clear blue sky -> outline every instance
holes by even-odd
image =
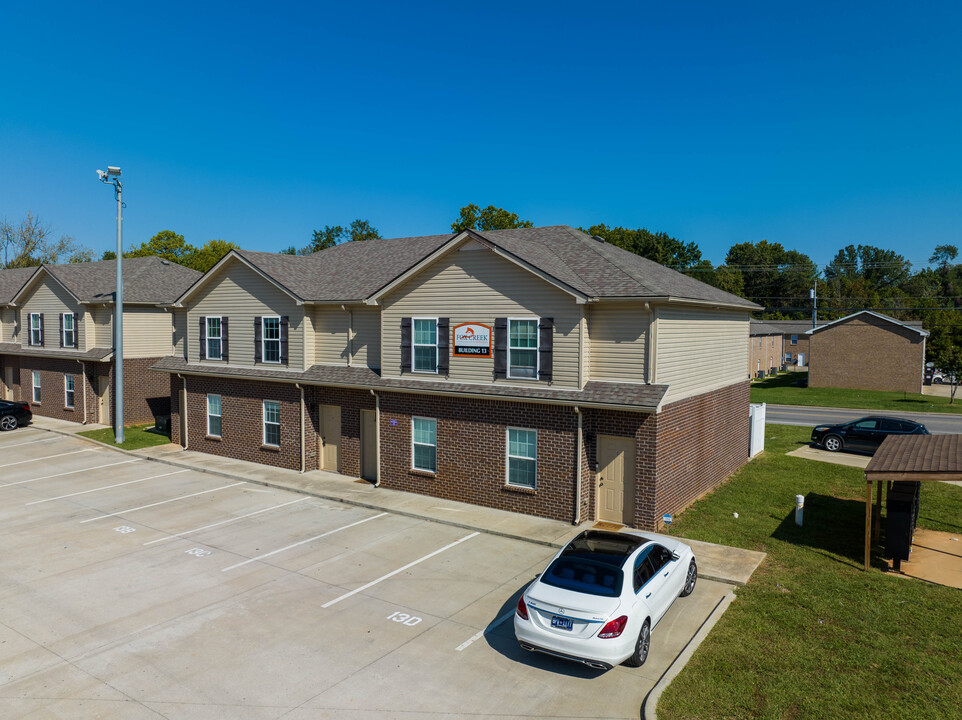
[[[114,197],[96,178],[95,169],[122,165],[125,181],[125,245],[139,243],[162,229],[174,229],[196,246],[217,237],[260,251],[307,244],[313,229],[365,217],[387,237],[447,232],[462,204],[499,205],[541,225],[605,223],[661,231],[698,244],[706,258],[720,262],[731,243],[767,239],[807,253],[821,265],[848,243],[895,249],[915,263],[924,263],[937,243],[962,244],[962,3],[958,2],[767,2],[586,3],[582,2],[152,3],[5,3],[0,56],[0,215],[16,222],[29,211],[99,253],[114,246]]]

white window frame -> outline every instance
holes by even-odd
[[[31,312],[29,315],[29,326],[28,330],[29,334],[29,346],[42,346],[43,342],[43,332],[41,320],[41,313],[37,313]],[[34,333],[37,332],[37,342],[34,342]],[[34,317],[37,321],[37,327],[34,329]]]
[[[537,490],[538,454],[537,448],[538,444],[538,433],[537,429],[514,427],[509,427],[506,427],[505,439],[506,441],[505,466],[505,481],[508,486],[528,489],[533,490]],[[529,432],[535,433],[535,454],[534,458],[519,456],[513,456],[510,452],[510,430]],[[513,458],[534,461],[534,485],[530,486],[511,482],[510,473],[510,459]]]
[[[540,375],[540,317],[517,317],[513,318],[509,317],[507,320],[506,366],[506,377],[515,379],[534,380],[538,380]],[[534,376],[511,375],[511,353],[512,349],[511,342],[511,324],[518,321],[533,321],[535,324],[535,336],[536,344],[534,348],[513,348],[516,350],[522,350],[529,351],[535,349],[535,355]]]
[[[64,377],[64,396],[65,408],[73,409],[75,406],[75,384],[74,375],[65,372]],[[70,386],[68,389],[68,378],[70,382]]]
[[[411,366],[412,372],[427,374],[438,374],[439,357],[438,352],[438,317],[411,317]],[[434,321],[435,325],[435,337],[434,344],[416,343],[416,330],[415,328],[417,321]],[[425,370],[417,369],[416,364],[416,348],[434,347],[434,370]]]
[[[790,336],[790,345],[797,345],[798,343],[798,336],[797,334],[793,334],[791,335]]]
[[[280,431],[281,427],[280,416],[280,401],[263,400],[262,403],[262,433],[263,445],[270,447],[280,447]],[[277,414],[278,420],[275,424],[274,422],[268,423],[266,411],[268,402],[269,403],[277,406]],[[267,430],[268,424],[277,426],[278,430],[278,443],[274,443],[268,442],[267,435]]]
[[[412,416],[411,429],[411,466],[413,470],[435,474],[437,473],[437,419],[420,416]],[[434,430],[435,442],[432,446],[426,443],[415,442],[415,438],[414,420],[422,420],[429,421],[434,423]],[[434,447],[434,469],[423,468],[416,465],[415,447],[419,445],[426,447]]]
[[[223,360],[223,334],[222,330],[223,326],[223,316],[205,316],[205,334],[206,340],[205,357],[209,360]],[[210,344],[211,340],[217,340],[219,344],[219,352],[216,357],[213,357],[210,351],[211,346]],[[216,337],[211,335],[210,320],[217,320],[218,335]]]
[[[42,398],[41,377],[39,371],[32,371],[32,402],[36,404],[41,404]]]
[[[265,363],[274,364],[281,364],[281,352],[282,348],[281,335],[281,316],[261,316],[261,361]],[[277,338],[268,339],[266,336],[266,321],[277,319]],[[277,360],[268,360],[266,350],[268,342],[277,342]]]
[[[222,427],[223,421],[222,417],[223,409],[223,398],[221,395],[217,394],[208,393],[206,397],[207,407],[207,436],[220,438],[222,435]],[[220,407],[220,414],[212,414],[210,402],[211,397],[216,397],[219,399]],[[221,432],[213,433],[211,429],[211,417],[215,417],[220,420]]]
[[[77,331],[74,325],[75,317],[73,313],[61,313],[62,321],[64,332],[64,348],[75,348],[78,346],[77,337]],[[67,343],[67,333],[70,333],[72,342]],[[72,328],[67,328],[68,317]]]

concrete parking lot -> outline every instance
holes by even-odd
[[[0,718],[229,718],[233,720],[393,717],[493,717],[638,718],[643,700],[732,587],[703,579],[691,597],[678,600],[652,635],[652,653],[643,669],[620,667],[606,673],[519,650],[510,622],[518,595],[555,551],[541,545],[229,479],[142,459],[30,427],[0,435]]]

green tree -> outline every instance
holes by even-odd
[[[125,257],[142,257],[155,255],[173,262],[183,265],[189,265],[190,259],[196,252],[196,248],[185,242],[184,236],[169,230],[162,230],[149,240],[134,247],[125,253]]]
[[[481,231],[534,227],[531,221],[523,220],[516,214],[491,205],[483,209],[476,205],[470,204],[460,209],[458,218],[451,225],[452,231],[456,233],[469,229]]]
[[[709,260],[701,260],[683,272],[688,275],[700,281],[732,294],[741,296],[745,293],[743,273],[733,271],[723,264],[715,268]]]
[[[185,264],[190,267],[200,272],[205,273],[215,265],[229,252],[233,249],[241,249],[237,244],[219,239],[212,239],[203,246],[199,248],[186,260]]]
[[[762,317],[771,318],[773,313],[787,314],[798,319],[808,317],[809,292],[818,274],[817,266],[807,255],[793,250],[787,250],[779,243],[762,240],[754,243],[748,242],[733,245],[726,256],[725,266],[742,274],[744,287],[743,297],[770,308]]]
[[[111,250],[105,250],[100,260],[103,261],[115,260],[117,256],[115,251]]]
[[[701,251],[694,242],[684,243],[664,232],[653,233],[644,228],[633,229],[621,227],[609,227],[604,224],[596,224],[583,231],[602,238],[612,244],[666,266],[678,269],[682,269],[698,265],[701,261]]]
[[[343,241],[346,235],[344,227],[339,225],[335,226],[325,225],[322,230],[313,230],[311,242],[306,248],[311,252],[316,252],[333,247]]]
[[[372,226],[369,221],[360,219],[355,219],[351,224],[349,229],[350,241],[363,241],[373,239],[378,239],[381,237],[377,229]]]
[[[929,262],[938,265],[940,269],[945,269],[955,260],[958,255],[958,246],[948,244],[936,246],[932,254],[929,259]]]
[[[297,255],[297,249],[292,244],[286,248],[281,250],[279,254]]]

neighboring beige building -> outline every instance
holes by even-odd
[[[811,355],[809,362],[809,387],[829,387],[910,392],[917,393],[922,391],[925,357],[925,340],[929,332],[871,311],[863,311],[826,324],[807,332]]]
[[[752,320],[750,328],[750,346],[748,374],[750,378],[757,378],[776,373],[784,362],[783,355],[783,335],[780,329],[760,321]]]

